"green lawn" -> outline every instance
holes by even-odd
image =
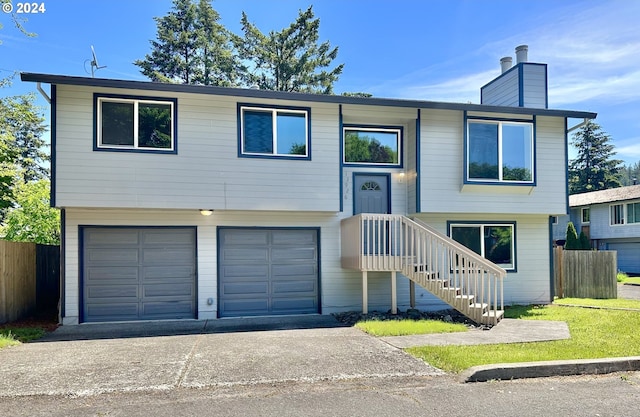
[[[408,352],[443,370],[450,372],[459,372],[472,366],[495,363],[524,362],[569,359],[585,359],[611,357],[640,356],[640,312],[632,311],[581,308],[550,305],[552,306],[533,306],[507,308],[506,317],[533,320],[554,320],[567,322],[571,333],[571,339],[559,341],[509,344],[469,346],[427,346],[407,349]]]
[[[370,320],[358,322],[355,326],[369,334],[376,336],[397,336],[421,334],[464,332],[468,330],[464,324],[456,323],[450,323],[437,320],[415,320],[405,319],[403,320]]]
[[[615,308],[636,309],[640,310],[640,300],[620,299],[594,299],[572,298],[562,298],[554,300],[554,304],[559,305],[586,306],[608,308]]]
[[[0,331],[0,349],[9,346],[11,346],[41,338],[45,333],[44,329],[37,327],[3,327]]]

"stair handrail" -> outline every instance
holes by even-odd
[[[503,279],[507,276],[506,270],[490,261],[463,245],[459,243],[418,219],[413,218],[413,219],[403,216],[405,223],[423,230],[434,236],[443,244],[463,253],[467,257],[480,264],[486,269]]]

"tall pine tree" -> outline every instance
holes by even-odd
[[[296,20],[288,27],[278,32],[271,31],[268,35],[261,32],[254,24],[250,23],[247,15],[243,12],[241,22],[245,38],[235,37],[236,46],[243,61],[248,63],[245,81],[248,85],[256,85],[261,89],[281,91],[332,94],[334,84],[342,72],[344,64],[338,65],[332,69],[327,69],[337,56],[338,48],[331,48],[329,41],[318,44],[320,19],[315,19],[311,6],[305,11],[300,11]]]
[[[589,120],[573,137],[571,143],[577,150],[577,157],[569,162],[569,190],[570,194],[582,193],[620,187],[622,185],[620,179],[620,165],[623,161],[612,158],[615,156],[614,145],[610,143],[611,137],[604,132],[598,124]]]
[[[157,39],[151,41],[151,53],[146,55],[144,59],[135,61],[134,64],[140,67],[142,73],[153,81],[222,86],[238,85],[238,70],[241,66],[234,53],[230,33],[219,22],[220,16],[211,6],[210,0],[201,0],[197,3],[193,0],[174,0],[172,9],[166,16],[154,18],[157,25]]]

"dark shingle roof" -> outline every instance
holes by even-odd
[[[635,199],[640,199],[640,185],[630,186],[610,189],[571,195],[569,198],[569,203],[570,207],[575,207],[584,206],[601,203],[605,203],[628,200]]]

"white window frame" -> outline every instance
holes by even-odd
[[[480,243],[481,252],[480,256],[486,259],[485,256],[485,249],[484,240],[487,236],[486,235],[485,227],[511,227],[511,246],[512,266],[500,266],[507,271],[514,272],[517,270],[516,251],[516,228],[514,223],[472,223],[453,222],[449,224],[449,237],[453,237],[453,227],[464,227],[468,228],[475,227],[480,227],[480,235],[482,240]]]
[[[172,101],[165,101],[153,99],[131,98],[117,98],[106,96],[97,98],[97,115],[96,119],[97,129],[96,136],[97,134],[96,146],[100,149],[114,149],[137,150],[141,150],[159,152],[173,152],[175,148],[175,103]],[[142,147],[138,145],[139,137],[139,103],[150,104],[170,105],[171,123],[171,146],[168,148]],[[102,105],[104,102],[123,103],[130,103],[134,105],[133,124],[133,145],[115,145],[102,143]]]
[[[611,204],[609,207],[610,225],[613,226],[622,226],[626,224],[626,204],[622,203],[618,203],[620,204]],[[613,213],[614,207],[620,207],[620,216],[621,222],[619,223],[614,223],[614,217]]]
[[[585,208],[581,208],[581,224],[590,224],[590,206]],[[586,212],[589,219],[589,220],[585,221],[585,214]]]
[[[364,127],[356,125],[343,126],[343,163],[346,167],[351,165],[358,166],[373,166],[396,167],[402,167],[402,129],[393,127]],[[346,148],[346,131],[371,132],[392,133],[396,133],[396,149],[398,162],[394,163],[359,162],[353,162],[347,161]]]
[[[297,159],[310,159],[309,123],[310,111],[307,109],[303,109],[280,107],[266,107],[241,105],[240,108],[240,147],[240,152],[242,156],[264,157],[268,158],[271,157]],[[273,153],[245,152],[245,119],[244,114],[245,110],[256,111],[267,113],[271,111],[273,120],[272,142]],[[277,118],[279,113],[291,113],[304,115],[305,121],[305,155],[300,155],[278,152],[277,123]]]
[[[484,183],[507,184],[519,184],[534,185],[536,176],[535,173],[536,169],[535,164],[535,122],[531,122],[500,120],[492,120],[476,119],[471,117],[467,119],[465,129],[466,127],[467,140],[465,152],[466,154],[466,182],[471,183]],[[531,127],[531,134],[530,143],[531,155],[530,159],[531,169],[531,180],[527,181],[515,180],[503,180],[503,151],[502,126],[505,125],[527,125]],[[469,128],[471,123],[480,123],[498,125],[498,179],[482,178],[471,178],[469,166],[470,160],[470,147],[471,137]]]
[[[634,222],[630,222],[629,219],[630,218],[629,213],[629,206],[632,205],[636,204],[640,204],[640,201],[631,201],[633,202],[626,203],[625,206],[626,215],[625,220],[626,220],[626,224],[632,225],[636,225],[640,224],[640,219],[638,219],[634,218]]]

